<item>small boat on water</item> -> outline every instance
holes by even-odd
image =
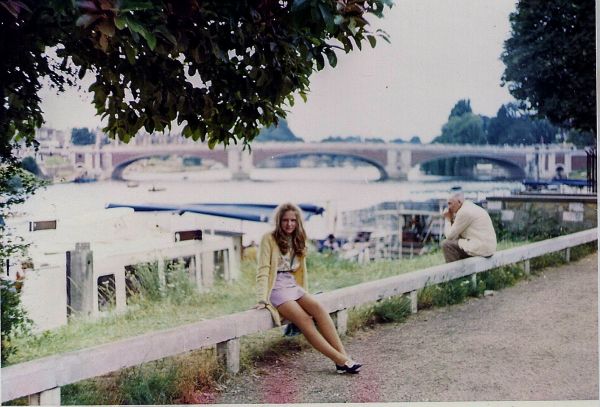
[[[97,182],[98,179],[95,177],[84,176],[80,176],[73,179],[74,184],[75,183],[88,183]]]
[[[152,187],[147,190],[150,192],[157,192],[164,191],[167,189],[164,187],[157,187],[153,185]]]
[[[139,186],[139,183],[138,182],[130,181],[131,182],[127,182],[127,184],[126,184],[128,188],[135,188]]]

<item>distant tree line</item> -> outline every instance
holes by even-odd
[[[553,124],[548,120],[536,118],[522,109],[515,103],[509,103],[501,106],[495,117],[489,117],[473,113],[469,99],[462,99],[457,102],[451,110],[448,120],[442,127],[441,135],[435,138],[432,143],[460,144],[523,145],[558,143],[565,141],[570,142],[579,147],[595,144],[595,135],[590,132],[584,132],[572,129],[567,131]]]
[[[280,118],[277,124],[261,129],[255,141],[260,142],[302,142],[305,141],[301,138],[296,136],[288,126],[287,120]]]
[[[77,145],[90,145],[95,144],[96,140],[96,134],[92,132],[87,128],[73,128],[71,131],[71,140],[72,144]]]

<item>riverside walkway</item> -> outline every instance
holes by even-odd
[[[360,374],[352,376],[336,374],[332,363],[313,350],[289,352],[280,359],[256,366],[255,371],[246,371],[230,380],[225,390],[210,401],[218,403],[414,402],[423,401],[550,400],[598,400],[598,261],[595,253],[575,262],[545,269],[538,275],[481,299],[471,299],[460,305],[420,311],[401,324],[378,325],[375,329],[358,332],[344,340],[348,352],[365,364]]]

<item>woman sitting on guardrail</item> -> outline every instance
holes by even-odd
[[[261,241],[258,253],[257,282],[258,303],[255,308],[267,308],[271,313],[276,324],[280,326],[282,317],[297,326],[311,345],[334,362],[338,373],[358,373],[361,366],[347,355],[333,322],[326,309],[307,290],[306,265],[306,235],[303,224],[301,210],[295,205],[286,202],[277,208],[275,216],[275,230],[264,235]]]

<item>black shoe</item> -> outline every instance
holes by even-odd
[[[347,364],[341,365],[337,365],[336,363],[336,372],[340,374],[346,373],[353,374],[358,374],[362,365],[356,362],[352,361],[349,361],[345,363]]]

